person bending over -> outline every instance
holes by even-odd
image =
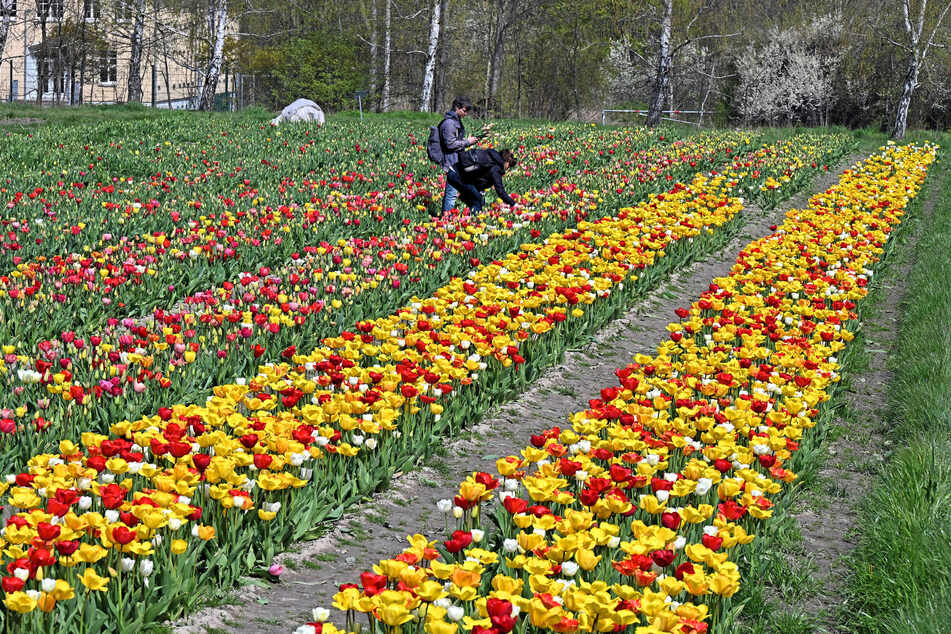
[[[511,150],[505,149],[498,151],[491,149],[475,149],[460,153],[456,169],[462,184],[471,185],[471,189],[461,190],[463,202],[468,205],[473,212],[480,212],[486,203],[482,192],[493,186],[501,201],[508,205],[515,205],[516,201],[506,192],[502,178],[506,171],[517,165],[517,160]]]

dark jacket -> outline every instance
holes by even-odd
[[[502,180],[505,162],[497,151],[493,149],[477,149],[467,151],[472,160],[470,165],[465,167],[457,167],[456,170],[462,182],[473,185],[481,192],[493,186],[500,199],[507,205],[514,205],[515,201],[506,192]]]
[[[445,170],[454,169],[458,160],[458,152],[468,147],[467,136],[461,120],[454,111],[450,111],[445,114],[443,121],[439,125],[440,136],[444,157],[443,161],[441,165]]]

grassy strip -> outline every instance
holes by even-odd
[[[852,579],[848,611],[850,628],[859,632],[932,632],[951,621],[951,466],[951,412],[946,405],[951,401],[951,335],[945,325],[951,321],[951,290],[946,281],[951,274],[951,261],[947,256],[947,245],[951,235],[951,172],[945,164],[938,202],[917,252],[917,261],[910,277],[899,337],[892,362],[895,375],[889,387],[889,420],[895,421],[886,434],[900,449],[893,454],[880,479],[861,508],[859,525],[864,528],[857,548],[850,560]]]

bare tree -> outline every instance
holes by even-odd
[[[228,6],[228,0],[213,0],[209,4],[207,17],[209,32],[212,38],[211,54],[206,64],[202,80],[202,89],[199,104],[199,110],[208,111],[213,109],[218,80],[222,69]]]
[[[893,45],[904,51],[907,57],[907,63],[902,91],[898,102],[895,120],[892,130],[892,139],[902,139],[906,132],[911,101],[919,82],[920,71],[927,60],[930,50],[935,46],[941,46],[936,41],[936,37],[951,6],[951,1],[947,1],[936,17],[927,40],[923,36],[928,4],[928,0],[920,0],[917,17],[912,24],[912,0],[901,0],[902,16],[906,41],[899,42],[887,35],[886,39]]]
[[[7,39],[16,14],[15,8],[16,0],[0,0],[0,53],[4,50]]]
[[[377,80],[379,59],[378,46],[378,27],[377,23],[378,19],[377,0],[371,0],[371,14],[369,26],[371,30],[370,49],[369,82],[368,92],[370,100],[375,100],[377,97]]]
[[[390,97],[392,82],[391,55],[392,33],[391,29],[392,21],[392,0],[384,0],[385,4],[384,19],[384,51],[383,74],[383,83],[381,95],[381,110],[385,112],[389,110],[390,104]]]
[[[494,37],[491,46],[487,85],[487,103],[496,103],[499,93],[501,78],[501,73],[504,59],[506,35],[509,28],[515,20],[515,14],[518,8],[518,0],[497,0],[496,11],[496,20],[493,32]]]
[[[433,0],[430,25],[430,30],[427,57],[424,73],[421,93],[419,111],[423,112],[427,112],[431,111],[432,107],[431,103],[434,80],[434,74],[440,38],[442,0]]]
[[[50,11],[54,6],[50,0],[36,0],[36,5],[37,15],[40,21],[41,37],[41,47],[40,51],[41,61],[38,65],[36,103],[41,104],[44,91],[48,83],[48,58],[46,48],[48,44],[47,39],[47,22]]]
[[[143,97],[141,67],[143,52],[143,44],[145,16],[145,0],[134,0],[133,9],[133,26],[130,36],[130,55],[128,79],[128,102],[141,102]]]
[[[657,62],[653,88],[649,104],[646,125],[652,127],[660,123],[664,99],[669,90],[670,76],[672,62],[671,39],[671,32],[673,9],[673,0],[663,0],[662,13],[660,21],[660,30],[658,38],[657,57]]]
[[[441,0],[441,6],[440,10],[442,25],[440,30],[441,34],[437,54],[437,66],[434,79],[434,91],[432,103],[435,109],[439,110],[446,101],[446,80],[448,72],[449,60],[449,37],[450,35],[448,17],[448,8],[449,0]]]
[[[692,2],[678,3],[679,16],[675,13],[673,0],[659,0],[661,5],[653,4],[653,12],[646,15],[647,21],[657,25],[656,48],[653,64],[653,81],[648,105],[647,126],[654,126],[660,123],[665,99],[672,99],[673,89],[671,82],[673,63],[679,51],[689,45],[716,38],[727,38],[737,36],[739,32],[729,34],[711,33],[696,35],[693,30],[702,28],[715,28],[715,21],[704,19],[717,5],[717,0],[697,0]],[[649,61],[632,49],[631,53],[645,62]],[[679,41],[675,43],[675,30],[679,35]],[[680,27],[675,26],[678,16]]]

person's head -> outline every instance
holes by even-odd
[[[459,96],[453,99],[451,110],[461,117],[472,111],[473,107],[471,100],[467,97]]]
[[[504,168],[506,171],[516,166],[518,162],[513,152],[509,149],[502,149],[499,154],[503,160],[504,164]]]

